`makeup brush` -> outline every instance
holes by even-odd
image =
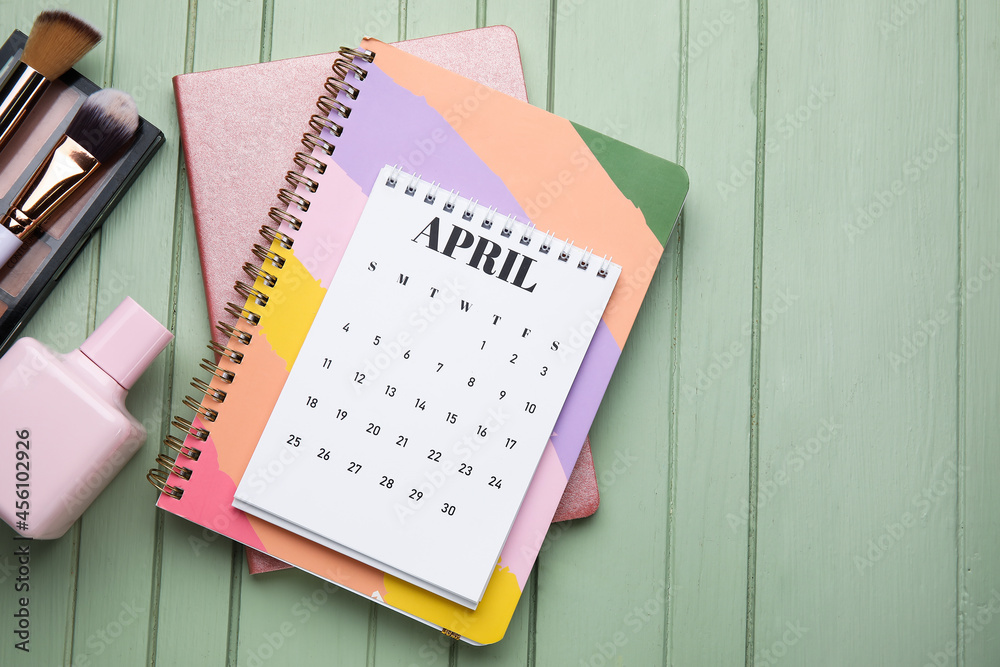
[[[90,95],[70,123],[65,133],[13,201],[12,205],[0,221],[0,266],[6,263],[38,225],[56,210],[62,202],[102,164],[107,164],[132,141],[139,125],[139,118],[134,101],[128,94],[112,89],[105,89]]]
[[[20,61],[12,69],[0,87],[0,150],[6,145],[20,123],[44,92],[50,81],[58,78],[76,63],[102,39],[101,33],[85,21],[65,11],[44,11],[36,18],[27,41]]]

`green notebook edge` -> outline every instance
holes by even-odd
[[[640,209],[649,227],[661,244],[665,246],[678,220],[689,190],[689,178],[685,169],[681,166],[576,123],[569,121],[622,193]]]

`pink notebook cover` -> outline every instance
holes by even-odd
[[[254,243],[267,244],[256,234],[271,206],[281,206],[275,194],[287,170],[297,169],[292,159],[304,129],[301,121],[315,111],[315,100],[325,92],[322,85],[332,58],[325,54],[175,76],[173,80],[210,322],[230,319],[225,310],[227,302],[242,303],[244,299],[233,290],[234,281],[247,278],[241,269],[244,262],[255,262],[250,250]],[[504,25],[399,42],[398,48],[516,98],[528,101],[515,33]],[[553,522],[591,516],[600,503],[591,449],[587,440],[573,470]],[[252,573],[288,568],[287,564],[248,548],[248,562]],[[226,337],[213,327],[213,340],[224,344]]]

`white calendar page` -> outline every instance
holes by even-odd
[[[620,267],[432,185],[385,166],[379,176],[348,247],[237,490],[233,505],[473,609],[478,604],[584,355],[620,273]]]

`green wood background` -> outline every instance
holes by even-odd
[[[546,665],[999,665],[1000,657],[999,385],[1000,155],[1000,10],[993,0],[896,0],[793,3],[741,0],[603,2],[599,0],[202,0],[150,2],[108,0],[0,1],[0,25],[26,31],[42,8],[68,8],[105,29],[107,39],[78,66],[92,80],[130,92],[167,137],[166,144],[25,331],[38,339],[78,342],[128,293],[176,331],[176,341],[133,389],[128,405],[151,431],[145,447],[63,540],[31,544],[31,654],[14,650],[15,577],[12,531],[0,527],[0,665]],[[553,527],[505,640],[487,648],[469,647],[294,570],[250,578],[241,547],[154,508],[155,493],[143,477],[202,357],[209,332],[170,79],[174,74],[335,50],[367,33],[389,41],[503,23],[516,30],[532,102],[686,166],[693,184],[680,229],[671,239],[592,433],[603,504],[595,517]]]

